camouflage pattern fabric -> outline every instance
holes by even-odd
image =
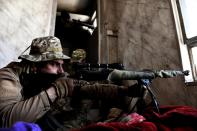
[[[73,101],[73,99],[69,97],[65,98],[57,100],[55,104],[53,105],[51,110],[42,118],[36,123],[39,124],[43,130],[44,131],[68,131],[72,129],[78,129],[82,127],[86,126],[90,124],[95,123],[101,119],[100,113],[98,105],[95,105],[96,101],[94,100],[87,99],[79,100],[78,99]]]
[[[69,59],[71,58],[63,54],[63,51],[60,40],[56,37],[52,36],[48,36],[46,37],[42,37],[36,38],[32,41],[31,46],[30,52],[29,55],[23,55],[23,54],[19,56],[19,59],[24,59],[29,61],[38,62],[43,61],[47,61],[59,59]]]
[[[86,56],[86,51],[83,49],[77,49],[73,51],[72,54],[72,61],[77,62],[79,62],[85,60]]]
[[[183,72],[185,71],[168,70],[160,70],[158,71],[154,71],[156,77],[165,78],[169,78],[174,77],[180,75],[188,75]]]
[[[153,79],[157,77],[162,78],[169,78],[174,77],[180,75],[187,75],[187,74],[183,72],[185,71],[168,70],[156,70],[150,71],[152,70],[146,71],[133,71],[119,70],[115,69],[108,75],[108,79],[109,81],[124,80],[129,80],[146,79]]]

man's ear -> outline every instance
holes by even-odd
[[[42,71],[40,70],[46,66],[48,62],[34,62],[32,65],[32,70],[34,73],[38,73],[40,72]]]

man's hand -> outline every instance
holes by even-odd
[[[73,88],[71,87],[69,87],[68,79],[64,77],[60,77],[62,78],[58,78],[54,83],[53,81],[52,86],[55,88],[56,94],[58,98],[62,98],[66,96],[68,96],[69,92],[69,88]]]
[[[54,82],[52,83],[51,87],[46,90],[46,92],[48,95],[48,96],[53,103],[57,98],[62,98],[68,95],[68,86],[65,78],[59,78]]]
[[[73,92],[71,92],[73,87],[73,82],[72,80],[67,78],[67,74],[65,73],[62,74],[61,75],[60,73],[59,78],[56,79],[46,91],[46,92],[51,100],[52,102],[56,100],[58,98],[62,98],[66,96],[67,96]]]

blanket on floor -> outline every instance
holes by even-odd
[[[71,131],[126,131],[130,130],[135,131],[196,131],[197,129],[197,109],[187,106],[161,106],[160,109],[160,113],[155,112],[151,109],[148,109],[141,115],[134,113],[128,115],[129,119],[125,122],[114,122],[98,123],[87,126],[80,129],[75,129]]]

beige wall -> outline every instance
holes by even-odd
[[[50,34],[54,34],[55,19],[54,19],[56,11],[56,0],[37,0],[39,1],[33,0],[0,0],[0,28],[1,26],[0,33],[0,67],[2,67],[9,63],[9,62],[13,60],[17,60],[17,58],[23,50],[24,51],[30,44],[32,39],[36,37],[45,36]]]
[[[180,56],[179,49],[174,21],[171,7],[170,0],[100,0],[100,17],[101,15],[100,24],[100,53],[100,63],[107,63],[120,62],[124,64],[126,69],[136,70],[147,69],[167,69],[174,70],[172,69],[180,70],[182,69]],[[197,107],[197,89],[194,87],[189,87],[185,86],[184,82],[184,78],[180,77],[176,78],[164,79],[159,79],[153,80],[152,88],[161,105],[189,105]]]

